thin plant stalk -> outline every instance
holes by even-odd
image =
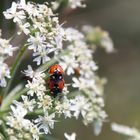
[[[5,89],[3,97],[5,97],[8,93],[10,89],[14,79],[16,73],[18,69],[24,55],[24,53],[26,50],[28,46],[26,45],[24,45],[20,50],[18,53],[14,63],[13,64],[11,70],[11,78],[8,82],[6,89]]]

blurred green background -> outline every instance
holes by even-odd
[[[99,76],[108,78],[108,82],[105,88],[105,102],[106,104],[105,109],[109,116],[108,121],[104,123],[102,133],[98,137],[93,135],[93,130],[91,126],[85,127],[80,121],[72,120],[67,119],[67,120],[62,119],[61,123],[57,123],[55,127],[55,131],[51,132],[58,138],[63,139],[63,132],[76,132],[78,136],[76,137],[80,140],[120,140],[124,138],[122,136],[115,133],[110,130],[110,122],[116,122],[127,125],[136,127],[140,129],[140,38],[140,0],[89,0],[87,4],[87,8],[83,10],[77,11],[65,17],[68,26],[79,27],[85,24],[89,24],[95,26],[99,25],[103,29],[108,31],[113,40],[115,48],[117,49],[117,53],[107,55],[104,51],[98,51],[95,57],[96,61],[99,65]],[[1,16],[0,25],[2,29],[4,29],[3,35],[5,36],[7,35],[6,30],[13,27],[11,25],[9,26],[8,22],[5,22],[2,15],[2,11],[8,7],[9,7],[12,0],[1,0],[0,8]]]

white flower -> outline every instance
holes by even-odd
[[[54,42],[57,48],[58,49],[62,49],[63,45],[64,35],[65,37],[65,31],[63,27],[62,29],[62,25],[64,24],[59,25],[59,23],[56,28],[56,36],[54,38],[55,42]]]
[[[52,106],[52,101],[53,101],[49,95],[46,95],[42,96],[42,98],[39,98],[38,107],[39,108],[43,107],[43,109],[44,111],[51,108]]]
[[[88,100],[88,99],[81,95],[82,96],[78,95],[80,96],[76,96],[74,100],[73,98],[71,101],[72,106],[71,110],[74,111],[74,115],[76,118],[77,120],[80,114],[81,114],[83,118],[84,118],[87,113],[89,110],[89,109],[92,105]]]
[[[19,0],[19,2],[17,4],[19,9],[21,9],[26,10],[27,6],[26,4],[26,0]]]
[[[7,81],[6,83],[6,78],[11,78],[10,73],[10,71],[8,65],[0,61],[0,67],[1,65],[0,72],[0,86],[5,87],[6,87]]]
[[[71,42],[70,45],[67,46],[69,51],[71,52],[69,53],[73,56],[79,57],[77,59],[81,62],[85,60],[89,60],[89,57],[91,60],[92,56],[92,52],[93,54],[92,50],[91,50],[87,48],[87,44],[82,40],[84,39],[79,40],[81,39],[77,40],[73,40],[72,44]],[[84,55],[87,54],[89,55]]]
[[[37,19],[42,20],[40,22],[46,18],[47,17],[49,17],[53,15],[52,10],[49,8],[48,8],[47,4],[37,4],[32,2],[28,2],[26,6],[26,9],[25,9],[28,14],[30,19],[35,20],[33,19]]]
[[[116,123],[112,123],[111,126],[112,130],[116,132],[130,137],[130,138],[134,138],[131,140],[139,140],[140,138],[140,133],[136,128],[132,128],[127,126],[118,124]]]
[[[28,49],[31,49],[35,52],[38,50],[42,49],[44,46],[45,44],[46,46],[46,40],[45,36],[44,36],[38,32],[37,33],[36,31],[35,36],[30,35],[30,38],[26,41],[28,41],[29,45]]]
[[[65,87],[64,87],[62,92],[64,96],[67,96],[70,92],[67,87],[69,85],[65,85]]]
[[[53,16],[53,14],[52,9],[47,6],[49,4],[45,3],[47,4],[37,4],[37,9],[38,7],[39,13],[41,13],[45,18],[46,14],[48,17]]]
[[[111,38],[110,38],[108,33],[107,33],[102,37],[101,42],[101,44],[103,48],[104,48],[107,53],[111,53],[115,51],[113,42]]]
[[[35,17],[39,17],[41,15],[39,11],[39,9],[38,9],[36,4],[31,2],[28,2],[27,5],[26,5],[23,7],[25,11],[28,13],[29,17],[29,18],[34,19]],[[24,8],[24,7],[25,7],[26,8]]]
[[[74,68],[77,68],[78,67],[78,63],[76,61],[75,57],[67,55],[68,56],[64,55],[66,56],[61,56],[60,64],[66,72],[68,75],[73,74],[74,74]]]
[[[98,118],[98,113],[94,111],[96,110],[93,109],[94,106],[91,106],[88,110],[86,115],[84,116],[83,121],[84,125],[88,126],[86,125],[93,123],[94,125],[95,120],[93,120]]]
[[[39,140],[39,135],[40,133],[38,128],[37,125],[36,125],[32,123],[30,123],[29,129],[31,134],[33,138],[33,140]]]
[[[25,24],[19,23],[19,31],[17,33],[19,36],[22,32],[25,33],[27,36],[30,32],[29,28],[30,26],[30,25],[27,21]]]
[[[59,102],[61,101],[56,102],[56,104],[55,108],[57,112],[57,113],[61,115],[63,112],[64,115],[66,119],[67,117],[70,118],[72,117],[71,110],[72,112],[72,106],[70,100],[68,100],[65,96],[62,102]]]
[[[33,61],[37,62],[37,65],[40,65],[42,61],[43,65],[44,63],[49,61],[50,59],[51,58],[47,55],[55,50],[57,49],[53,48],[42,48],[42,50],[40,50],[37,52],[33,53],[33,56],[37,56]]]
[[[2,57],[13,56],[13,52],[18,49],[16,48],[18,47],[14,47],[8,42],[11,40],[8,40],[0,38],[0,55],[4,56]]]
[[[110,37],[108,32],[103,30],[99,27],[93,27],[89,25],[85,25],[84,27],[83,25],[83,31],[86,35],[88,40],[93,42],[99,40],[99,42],[102,48],[104,48],[107,53],[110,53],[115,52],[114,45],[112,39]]]
[[[93,77],[95,75],[94,72],[94,70],[95,72],[98,68],[96,64],[93,60],[85,60],[81,62],[80,65],[80,74],[84,77],[88,79],[92,79],[90,78]]]
[[[45,83],[44,79],[46,75],[45,75],[44,71],[34,71],[30,65],[28,65],[28,69],[23,71],[23,72],[26,76],[31,78],[33,81],[36,80],[40,83],[43,83],[41,84]]]
[[[94,89],[95,85],[95,81],[91,79],[87,79],[82,77],[78,78],[74,77],[72,79],[74,83],[71,85],[75,88],[79,88],[79,90],[87,91],[85,90],[89,89]]]
[[[68,99],[64,99],[62,106],[62,113],[64,114],[65,118],[69,117],[70,119],[72,117],[71,110],[71,105],[69,100]]]
[[[17,8],[17,4],[14,2],[12,2],[12,4],[11,8],[8,9],[4,12],[3,13],[6,19],[12,19],[13,17],[13,22],[21,22],[21,20],[25,19],[25,17],[26,19],[25,14],[23,10],[18,11]]]
[[[31,83],[28,79],[27,83],[28,82],[28,84],[26,84],[26,86],[29,90],[27,93],[28,95],[33,96],[34,94],[34,93],[38,96],[43,96],[45,91],[46,91],[46,88],[42,83],[41,84],[39,80],[32,80],[32,81]]]
[[[28,69],[23,71],[24,74],[28,77],[33,78],[35,74],[35,73],[30,65],[28,65]]]
[[[77,8],[78,7],[85,7],[87,5],[81,3],[85,0],[68,0],[69,4],[69,6],[73,9]]]
[[[19,102],[15,100],[12,102],[17,106],[21,106],[29,111],[33,111],[35,103],[36,103],[35,100],[36,99],[29,100],[28,96],[26,96],[22,95],[21,98],[22,96],[23,103],[21,102]]]
[[[96,136],[100,134],[101,132],[103,123],[102,120],[98,119],[97,119],[93,122],[94,132],[94,133]]]
[[[76,133],[71,133],[73,134],[69,135],[66,133],[64,133],[65,138],[68,140],[76,140]]]
[[[46,26],[47,26],[45,22],[39,22],[35,20],[34,22],[33,20],[33,28],[37,29],[38,30],[43,34],[43,33],[46,34],[49,32],[46,30]]]
[[[57,10],[59,8],[60,4],[60,2],[56,1],[52,2],[51,1],[52,7],[53,10]]]
[[[68,28],[64,30],[66,31],[65,32],[66,40],[71,41],[71,42],[76,40],[80,40],[84,38],[83,34],[81,33],[77,30],[73,28]]]
[[[24,119],[25,115],[27,114],[27,110],[23,108],[23,107],[19,105],[15,107],[16,106],[11,105],[11,108],[12,112],[10,116],[7,116],[7,123],[10,127],[20,130],[18,129],[26,128],[24,129],[29,129],[30,121],[28,119]]]
[[[38,127],[40,131],[43,130],[44,130],[45,134],[51,133],[50,132],[50,128],[53,129],[54,128],[54,124],[55,120],[52,119],[55,118],[55,113],[53,113],[49,115],[50,114],[46,111],[44,114],[44,116],[38,116],[40,117],[36,119],[35,122],[36,123],[37,123],[39,127]]]

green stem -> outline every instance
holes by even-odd
[[[30,112],[26,115],[29,117],[40,115],[44,114],[43,113],[43,110],[41,109],[37,109],[32,112]]]
[[[20,49],[19,53],[18,53],[14,63],[13,64],[11,70],[11,78],[8,82],[7,86],[4,92],[4,96],[3,94],[4,98],[8,93],[11,87],[11,85],[13,82],[15,75],[20,64],[22,60],[24,53],[26,50],[28,46],[26,45],[25,45]]]
[[[44,64],[37,69],[37,71],[43,71],[47,69],[52,65],[58,61],[56,59],[52,59],[52,60]]]
[[[74,91],[73,91],[67,95],[69,99],[70,98],[71,98],[81,94],[81,92],[77,90],[76,90]]]
[[[0,119],[2,119],[4,113],[5,114],[10,112],[10,110],[8,109],[6,110],[0,111]]]
[[[25,94],[28,90],[29,89],[25,88],[21,90],[17,92],[16,92],[13,94],[11,95],[10,93],[3,101],[1,107],[1,111],[9,109],[9,107],[13,101],[14,100],[15,100],[19,99],[21,95]]]
[[[4,140],[9,140],[9,136],[7,134],[5,130],[7,129],[4,121],[1,126],[2,126],[2,133],[4,137]]]

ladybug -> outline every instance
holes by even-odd
[[[56,65],[51,66],[49,71],[50,77],[49,76],[48,86],[51,92],[51,94],[54,98],[55,97],[59,94],[57,93],[61,93],[64,87],[65,83],[63,76],[64,75],[64,71],[62,67],[58,64],[54,64]]]

